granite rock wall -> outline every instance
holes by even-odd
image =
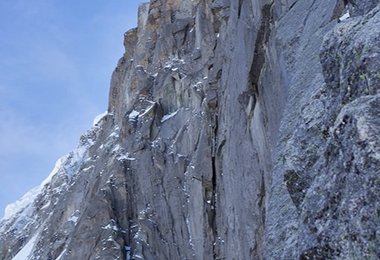
[[[21,206],[0,223],[0,259],[11,259],[32,240],[29,259],[373,259],[380,258],[379,218],[380,210],[380,131],[380,73],[379,50],[380,20],[379,1],[303,0],[206,0],[152,0],[140,6],[138,27],[125,32],[125,51],[112,76],[108,111],[81,140],[77,149],[60,160],[52,174],[29,198],[31,202]],[[338,18],[348,10],[352,17],[338,23]]]

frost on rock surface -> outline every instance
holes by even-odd
[[[11,260],[15,255],[28,253],[30,259],[338,259],[379,259],[380,166],[379,119],[380,64],[379,59],[380,12],[378,0],[276,1],[231,1],[153,0],[139,7],[138,26],[124,34],[125,52],[112,75],[108,111],[94,120],[94,127],[81,137],[78,148],[60,160],[45,182],[16,203],[8,207],[6,217],[0,222],[0,259]]]

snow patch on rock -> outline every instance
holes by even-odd
[[[11,259],[13,260],[24,260],[28,259],[29,256],[32,252],[34,247],[37,240],[38,235],[36,234],[35,236],[30,239],[28,243],[18,252],[16,256]]]
[[[6,206],[5,210],[5,214],[2,220],[5,220],[10,218],[24,209],[30,205],[34,200],[41,190],[40,186],[34,188],[25,194],[22,198],[15,202]]]
[[[163,116],[161,120],[161,124],[162,123],[166,121],[175,116],[178,112],[178,110],[174,112]]]
[[[93,121],[93,126],[97,126],[102,119],[107,115],[108,115],[108,112],[106,111],[102,113],[98,115],[97,115]]]

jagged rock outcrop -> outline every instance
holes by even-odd
[[[380,259],[380,139],[380,45],[380,1],[303,0],[213,0],[152,0],[140,6],[138,27],[125,33],[125,52],[112,76],[108,110],[81,139],[78,148],[60,160],[47,180],[17,203],[7,208],[7,214],[0,224],[0,259],[296,259]],[[338,18],[348,11],[351,17],[338,23]]]

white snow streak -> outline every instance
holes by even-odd
[[[31,238],[25,246],[18,252],[16,256],[11,259],[13,260],[27,260],[30,254],[31,254],[34,247],[35,243],[37,239],[37,235],[35,235],[35,236]]]
[[[163,116],[161,120],[161,124],[162,123],[175,116],[178,112],[178,110],[174,112]]]
[[[126,160],[129,161],[135,161],[136,159],[137,158],[129,157],[129,156],[128,152],[126,155],[121,155],[116,158],[120,161]]]
[[[61,254],[54,260],[59,260],[63,257],[66,252],[66,249],[61,252]]]
[[[344,15],[339,18],[340,23],[341,22],[347,20],[349,17],[350,19],[350,14],[348,10]]]

